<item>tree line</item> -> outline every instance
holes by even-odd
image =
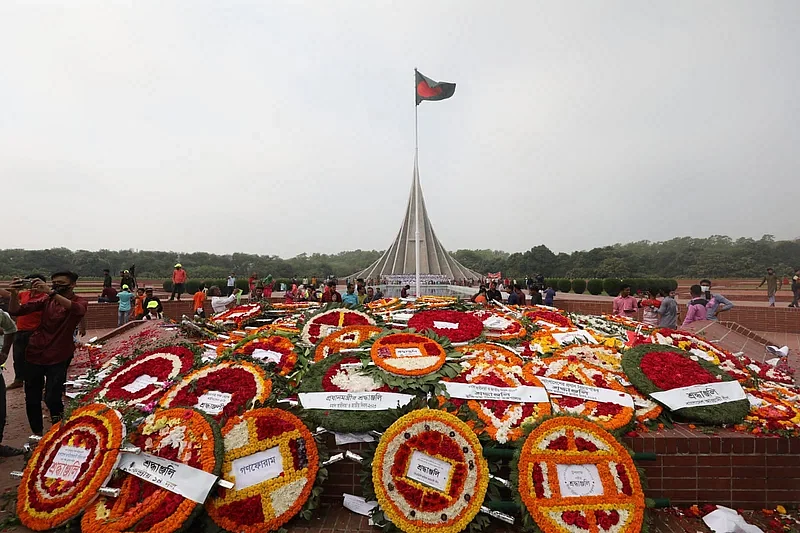
[[[706,238],[681,237],[661,242],[642,241],[596,248],[590,250],[556,254],[542,244],[523,252],[511,253],[490,249],[458,250],[452,253],[462,264],[481,274],[501,271],[504,276],[519,278],[539,274],[549,277],[578,278],[632,278],[637,277],[688,278],[760,277],[768,267],[774,268],[779,275],[785,275],[800,267],[800,239],[779,241],[769,234],[757,240],[716,235]],[[37,272],[48,273],[64,269],[72,270],[84,277],[100,277],[106,267],[115,275],[135,264],[137,277],[164,278],[169,276],[176,262],[182,263],[192,278],[223,278],[233,271],[242,277],[256,271],[261,277],[270,274],[275,278],[325,276],[346,277],[366,267],[379,258],[382,252],[374,250],[358,250],[329,254],[303,254],[287,259],[274,255],[236,254],[222,255],[203,252],[183,253],[168,251],[101,250],[91,251],[56,248],[43,250],[0,249],[0,278]]]

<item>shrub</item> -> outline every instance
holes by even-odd
[[[546,278],[545,281],[545,289],[549,287],[551,287],[557,290],[558,290],[559,278]]]
[[[249,291],[249,283],[248,279],[237,279],[235,283],[235,287],[242,290],[243,294],[247,294]]]
[[[173,289],[173,284],[171,280],[167,280],[169,281],[164,281],[162,285],[163,289],[166,293],[172,293]]]
[[[226,283],[226,280],[222,279],[210,279],[203,282],[204,285],[207,289],[213,286],[217,286],[220,290],[224,292]]]
[[[608,295],[614,297],[618,296],[619,294],[622,283],[619,279],[613,278],[607,278],[603,280],[603,288]]]
[[[558,280],[558,290],[561,292],[568,293],[570,292],[572,287],[572,283],[569,279],[563,278]]]
[[[198,291],[201,284],[200,280],[189,279],[185,284],[185,289],[187,294],[193,294]]]
[[[603,291],[603,286],[604,284],[602,279],[595,279],[597,278],[588,280],[587,285],[588,292],[593,295],[600,295]]]
[[[577,294],[582,294],[585,292],[587,285],[586,281],[582,279],[573,279],[572,282],[572,290]]]

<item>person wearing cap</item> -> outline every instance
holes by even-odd
[[[163,313],[163,306],[159,298],[154,295],[152,287],[145,287],[145,298],[143,302],[143,309],[146,314],[150,308],[149,306],[151,302],[156,302],[157,306],[156,307],[159,314]]]
[[[140,287],[137,290],[134,303],[134,310],[133,315],[135,320],[141,320],[145,314],[144,309],[145,289]]]
[[[130,289],[130,287],[136,287],[133,276],[129,270],[123,270],[121,274],[120,287],[123,285],[128,285]]]
[[[161,318],[162,316],[158,309],[160,304],[160,303],[155,300],[151,300],[147,305],[146,312],[142,320],[156,320]]]
[[[132,308],[132,304],[134,296],[129,287],[127,284],[122,285],[122,289],[117,295],[119,301],[118,312],[118,327],[127,323],[130,319]]]
[[[172,274],[173,289],[169,300],[172,301],[177,293],[177,300],[181,301],[181,296],[184,292],[184,285],[188,277],[187,272],[183,269],[181,264],[177,263],[174,267],[174,270]]]

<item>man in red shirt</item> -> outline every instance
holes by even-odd
[[[327,285],[328,289],[324,293],[321,298],[322,303],[342,303],[342,297],[340,293],[336,290],[336,282],[330,280]]]
[[[16,319],[17,334],[13,343],[13,365],[15,378],[12,384],[8,385],[7,389],[13,389],[22,387],[24,379],[24,355],[31,333],[39,326],[41,319],[41,312],[35,312],[30,314]],[[18,298],[22,305],[31,301],[40,301],[48,299],[46,294],[33,293],[29,290],[20,291]],[[30,274],[23,279],[28,280],[33,280],[38,279],[45,282],[46,278],[41,274]],[[10,292],[0,288],[0,297],[6,298],[10,298]]]
[[[187,272],[183,269],[181,263],[176,263],[172,276],[173,288],[171,295],[169,299],[171,302],[174,298],[177,293],[177,300],[181,301],[181,296],[184,292],[184,285],[188,277]]]
[[[63,405],[62,396],[68,368],[74,353],[73,333],[82,321],[87,309],[87,301],[73,293],[79,275],[67,271],[54,273],[51,277],[51,286],[38,279],[33,282],[31,290],[33,294],[44,294],[46,299],[20,304],[18,291],[23,285],[22,280],[14,280],[11,285],[9,311],[14,316],[24,316],[37,312],[42,312],[39,326],[31,333],[25,355],[25,389],[26,411],[30,427],[34,434],[43,434],[42,391],[44,387],[44,400],[50,412],[52,424],[60,421],[63,413]]]

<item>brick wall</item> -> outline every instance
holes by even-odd
[[[87,329],[106,329],[116,327],[117,321],[118,305],[111,303],[106,304],[90,303],[87,313]],[[193,308],[191,299],[185,299],[180,301],[163,301],[164,317],[179,321],[182,315],[193,316]],[[205,302],[205,310],[208,317],[211,313],[210,300]]]
[[[658,454],[656,461],[641,461],[637,464],[645,469],[648,481],[647,495],[656,498],[669,498],[673,505],[688,505],[699,503],[713,503],[735,508],[755,509],[773,508],[777,505],[795,505],[800,503],[800,438],[776,438],[756,437],[746,434],[723,431],[715,435],[706,435],[681,427],[643,435],[625,440],[637,452],[650,452]]]

